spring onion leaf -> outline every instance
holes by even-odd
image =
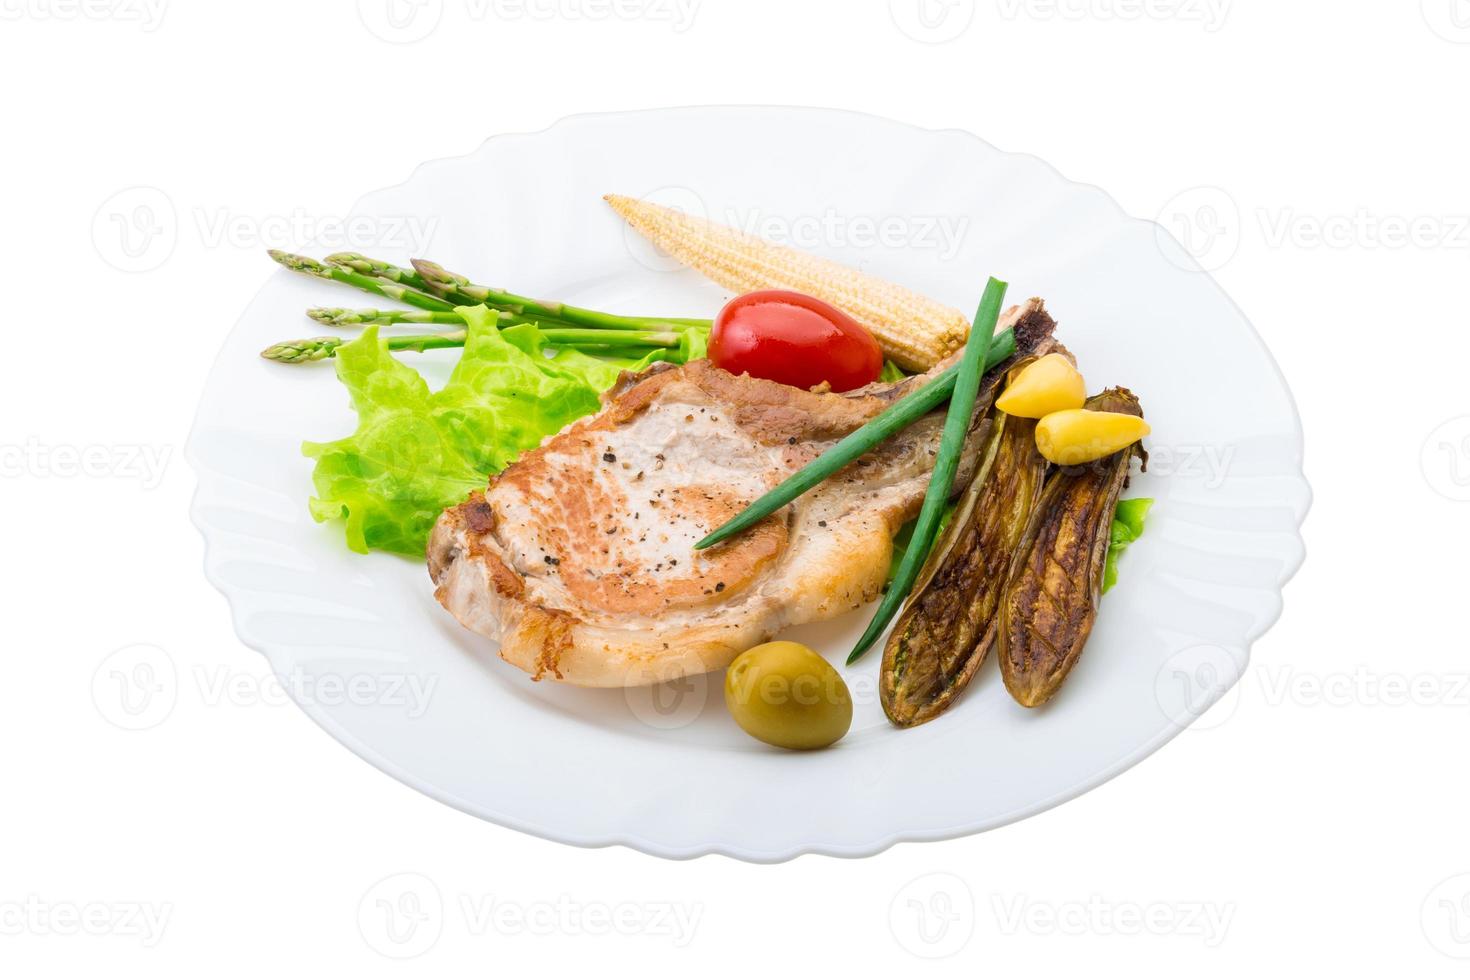
[[[736,516],[695,544],[696,551],[708,548],[750,527],[779,510],[879,445],[949,399],[954,389],[960,365],[952,365],[888,407],[771,490],[762,495]],[[1008,327],[994,337],[986,359],[986,369],[994,367],[1011,356],[1017,347],[1014,330]]]
[[[866,652],[887,627],[910,592],[935,540],[940,519],[951,492],[981,382],[988,365],[988,357],[1008,284],[991,277],[983,295],[958,370],[933,471],[911,539],[896,574],[867,629],[846,661],[851,665]]]

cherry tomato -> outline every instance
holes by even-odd
[[[834,391],[849,391],[877,380],[883,366],[883,354],[871,333],[848,315],[821,300],[794,291],[766,290],[740,295],[726,304],[714,321],[708,347],[710,359],[719,367],[737,375],[741,373],[806,389],[828,382]]]

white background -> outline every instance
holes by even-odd
[[[7,97],[0,255],[7,279],[0,403],[4,506],[5,673],[0,682],[0,971],[8,976],[397,975],[738,975],[749,971],[1062,975],[1112,962],[1138,976],[1235,976],[1252,967],[1463,977],[1470,948],[1464,544],[1470,508],[1470,399],[1465,382],[1470,233],[1465,95],[1470,89],[1470,4],[1460,0],[1148,0],[929,0],[927,28],[915,0],[626,0],[610,10],[595,0],[421,0],[394,29],[382,0],[325,4],[0,0],[0,71]],[[1138,769],[1063,807],[980,838],[896,848],[860,862],[808,857],[766,868],[714,857],[676,864],[618,848],[587,852],[503,831],[428,800],[362,763],[276,697],[262,659],[235,640],[224,603],[200,576],[201,544],[186,515],[193,479],[181,452],[206,370],[235,317],[272,269],[261,248],[297,246],[364,192],[402,180],[420,161],[466,152],[494,133],[540,129],[567,113],[724,101],[828,105],[974,132],[1004,149],[1031,152],[1190,239],[1274,350],[1300,405],[1316,502],[1305,529],[1309,556],[1238,692]],[[94,679],[110,653],[135,643],[160,647],[178,667],[171,712],[143,731],[128,731]],[[380,899],[407,914],[421,909],[415,933],[385,934]]]

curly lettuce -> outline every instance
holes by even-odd
[[[315,462],[310,512],[317,521],[343,520],[348,547],[359,553],[378,550],[422,557],[432,527],[443,510],[459,502],[524,452],[573,421],[600,409],[600,393],[610,387],[624,368],[639,369],[645,362],[606,360],[568,349],[546,350],[543,337],[533,324],[497,329],[494,313],[482,306],[457,309],[467,322],[467,339],[461,358],[443,389],[432,392],[420,374],[393,357],[374,326],[336,352],[336,370],[360,419],[353,435],[331,442],[305,442],[301,451]]]

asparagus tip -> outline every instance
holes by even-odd
[[[445,290],[449,290],[459,287],[471,286],[470,280],[465,277],[449,271],[439,264],[429,260],[415,258],[410,260],[413,267],[430,287]]]
[[[341,339],[334,337],[319,337],[307,339],[288,341],[274,344],[261,351],[261,358],[281,363],[299,363],[327,358],[334,356],[335,350],[341,343]]]
[[[268,254],[274,261],[291,270],[325,278],[330,277],[325,266],[315,259],[277,249],[269,249]]]

